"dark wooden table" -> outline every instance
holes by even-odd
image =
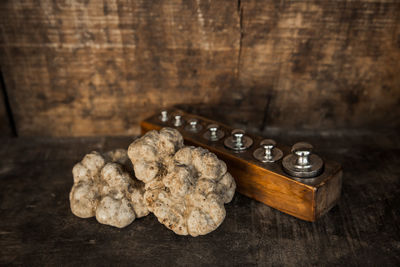
[[[310,223],[296,219],[237,193],[232,202],[226,206],[227,214],[225,221],[217,230],[205,236],[196,237],[178,236],[158,222],[153,214],[135,221],[123,230],[97,223],[95,219],[79,219],[70,212],[68,196],[72,183],[71,168],[90,150],[104,151],[116,148],[126,148],[132,139],[128,137],[76,138],[27,138],[1,139],[0,160],[0,264],[45,265],[154,265],[224,265],[228,266],[269,265],[363,265],[400,266],[400,142],[395,134],[372,135],[367,133],[313,134],[300,132],[288,134],[274,133],[276,140],[290,144],[299,140],[311,141],[320,155],[340,162],[344,169],[343,189],[340,203],[318,222]]]

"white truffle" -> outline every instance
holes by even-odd
[[[70,193],[70,202],[71,210],[77,217],[86,218],[96,216],[97,221],[101,223],[117,227],[122,228],[128,225],[137,218],[146,216],[149,212],[144,201],[144,184],[131,176],[128,171],[130,164],[127,155],[126,150],[120,149],[103,154],[94,151],[84,157],[82,161],[76,164],[73,169],[74,184]]]
[[[234,179],[227,171],[226,164],[209,151],[199,147],[184,147],[182,137],[176,129],[164,128],[159,131],[151,131],[133,142],[128,149],[128,155],[133,164],[136,177],[145,183],[145,192],[144,196],[148,209],[157,217],[159,221],[177,234],[195,236],[204,235],[216,229],[224,220],[226,213],[224,205],[232,200],[236,186]]]

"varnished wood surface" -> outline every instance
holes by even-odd
[[[385,135],[374,135],[344,132],[333,136],[326,132],[322,136],[304,132],[280,133],[268,136],[288,144],[303,140],[313,143],[320,153],[342,164],[344,171],[342,196],[337,206],[315,223],[305,222],[236,193],[232,203],[226,205],[227,217],[218,229],[208,235],[195,238],[178,236],[164,227],[151,215],[136,221],[126,228],[118,229],[98,224],[94,219],[81,219],[74,216],[69,209],[68,194],[72,184],[71,167],[82,158],[84,154],[92,150],[104,151],[120,147],[127,147],[133,138],[67,138],[63,139],[39,138],[0,139],[0,264],[20,264],[28,266],[59,265],[75,266],[79,265],[96,266],[103,265],[172,266],[204,265],[235,266],[268,266],[272,265],[305,266],[325,266],[329,265],[352,266],[398,266],[400,262],[400,156],[400,141],[397,134]]]
[[[309,221],[314,221],[331,209],[337,202],[341,192],[342,178],[342,173],[340,164],[324,157],[324,171],[321,175],[313,179],[294,179],[286,174],[281,167],[281,160],[271,164],[264,164],[255,159],[253,155],[254,151],[258,148],[260,143],[264,138],[261,136],[250,133],[246,133],[253,141],[253,145],[246,150],[240,153],[236,153],[226,148],[224,144],[225,137],[228,137],[234,128],[225,125],[220,122],[194,114],[188,113],[178,109],[168,109],[167,113],[169,117],[169,121],[163,122],[159,119],[160,114],[157,113],[141,122],[142,135],[151,130],[159,130],[163,127],[172,127],[178,129],[187,144],[197,146],[201,146],[216,154],[222,160],[227,164],[229,171],[235,179],[237,187],[237,191],[246,196],[266,204],[279,210],[301,219]],[[203,135],[207,130],[207,125],[215,124],[219,125],[219,129],[224,133],[224,138],[215,142],[211,142],[206,140]],[[198,133],[194,133],[186,130],[187,121],[194,118],[198,119],[198,124],[201,129]],[[179,127],[174,127],[173,122],[173,117],[176,113],[182,115],[183,125]],[[277,147],[287,156],[290,151],[290,146],[281,143],[277,143]]]
[[[204,103],[203,112],[216,108],[231,126],[235,121],[260,130],[270,126],[297,129],[321,129],[385,127],[400,127],[399,115],[400,111],[400,45],[400,2],[395,0],[312,0],[308,1],[288,0],[214,0],[84,0],[52,1],[48,0],[4,1],[0,2],[0,63],[19,136],[43,135],[64,136],[109,135],[139,134],[139,122],[161,107],[181,103]]]

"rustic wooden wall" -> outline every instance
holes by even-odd
[[[188,0],[160,1],[137,0],[0,1],[0,61],[18,135],[66,135],[133,134],[138,132],[138,122],[159,108],[179,103],[204,103],[206,108],[216,110],[230,121],[242,122],[262,130],[267,126],[277,127],[321,129],[387,127],[400,127],[400,3],[396,1],[361,0],[357,1],[284,1],[272,0],[264,1],[250,0],[228,1]]]

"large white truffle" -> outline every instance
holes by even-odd
[[[143,217],[149,213],[143,198],[144,190],[144,184],[131,176],[128,171],[130,165],[127,155],[126,150],[120,149],[103,154],[94,151],[84,157],[82,161],[76,164],[73,169],[74,184],[70,193],[70,204],[72,212],[78,217],[85,218],[96,216],[97,221],[101,223],[117,227],[122,228],[130,224],[136,218]]]
[[[146,191],[144,197],[149,210],[156,216],[161,223],[178,234],[195,236],[204,235],[216,229],[224,220],[226,213],[224,205],[232,200],[236,186],[234,179],[227,171],[226,164],[209,151],[199,147],[184,147],[182,137],[176,129],[164,128],[159,131],[151,131],[133,142],[128,149],[128,155],[134,166],[135,174],[138,179],[144,182]]]

